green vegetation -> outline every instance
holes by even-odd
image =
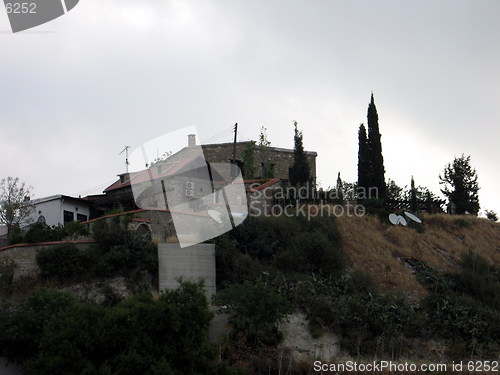
[[[11,258],[4,256],[0,256],[0,295],[6,295],[10,294],[14,276],[14,271],[16,267],[15,262]]]
[[[358,133],[358,187],[362,188],[366,191],[373,187],[377,189],[378,194],[377,198],[384,199],[386,196],[386,188],[384,163],[382,154],[381,135],[379,130],[378,115],[374,100],[373,93],[368,108],[367,116],[368,126],[368,132],[363,124],[360,125]]]
[[[65,239],[75,239],[80,236],[87,236],[89,235],[87,227],[78,222],[73,221],[63,226],[58,226],[50,227],[43,223],[33,223],[24,234],[19,231],[14,230],[9,242],[10,244],[25,243],[36,243],[56,241],[61,241]]]
[[[274,178],[275,166],[272,162],[270,158],[268,149],[271,145],[271,143],[267,137],[267,129],[262,125],[261,130],[259,137],[259,141],[257,147],[258,153],[262,168],[261,178]]]
[[[55,279],[59,281],[71,281],[86,280],[91,278],[110,277],[121,275],[132,281],[137,280],[142,272],[149,272],[152,276],[157,274],[157,253],[155,245],[147,240],[126,229],[128,218],[121,218],[117,217],[112,220],[103,220],[95,222],[92,228],[92,234],[98,244],[85,249],[78,249],[73,245],[67,244],[40,250],[37,254],[37,260],[42,276],[47,279]]]
[[[476,356],[484,358],[496,355],[500,349],[500,270],[490,265],[478,254],[469,252],[463,255],[461,264],[462,270],[458,273],[441,273],[422,263],[417,266],[417,276],[431,293],[421,301],[421,306],[427,315],[428,327],[432,329],[433,334],[450,340],[450,355],[459,358]]]
[[[455,157],[452,163],[447,164],[442,175],[439,176],[440,182],[443,186],[442,192],[454,206],[457,214],[464,214],[467,212],[471,214],[477,215],[480,209],[478,194],[479,188],[477,179],[478,179],[476,170],[471,167],[470,162],[470,156],[466,157],[463,153],[461,157]]]
[[[281,341],[282,335],[277,326],[283,319],[287,313],[291,312],[291,305],[285,297],[279,294],[271,287],[260,281],[254,283],[247,281],[240,284],[234,284],[217,295],[216,300],[217,304],[226,306],[227,310],[225,311],[231,315],[230,322],[233,328],[232,334],[234,339],[241,335],[247,343],[255,346],[264,345],[276,345]]]
[[[128,375],[145,374],[235,374],[228,366],[216,361],[216,350],[207,340],[208,326],[212,316],[207,307],[207,302],[200,285],[182,283],[180,289],[163,293],[156,301],[149,295],[138,295],[112,307],[106,307],[81,303],[69,294],[53,290],[39,289],[17,306],[4,310],[0,322],[0,356],[24,365],[27,375],[106,374]]]
[[[30,221],[30,219],[35,210],[33,203],[31,201],[31,197],[33,188],[20,181],[19,178],[9,177],[0,180],[0,225],[5,225],[7,229],[7,233],[10,240],[12,234],[12,230],[17,229],[23,224]]]
[[[292,186],[302,186],[311,181],[311,172],[310,167],[303,145],[303,136],[302,131],[298,131],[298,123],[294,121],[294,162],[289,171],[289,181]]]
[[[255,141],[250,141],[245,148],[242,153],[242,161],[243,165],[242,170],[243,178],[247,180],[252,179],[256,177],[255,163],[256,143]]]
[[[280,272],[288,274],[317,273],[325,276],[338,273],[342,270],[345,260],[341,249],[340,236],[333,217],[313,218],[309,221],[304,217],[250,217],[241,225],[234,230],[216,239],[217,259],[217,271],[219,287],[229,284],[242,282],[248,280],[255,280],[262,272],[275,273]]]
[[[492,221],[496,222],[498,221],[498,217],[496,213],[492,210],[485,210],[485,212],[486,218]]]
[[[243,225],[216,240],[219,289],[224,289],[215,302],[227,307],[235,333],[227,347],[258,341],[260,345],[275,345],[282,336],[276,330],[286,311],[304,311],[308,317],[311,334],[316,338],[327,331],[340,334],[342,348],[352,355],[398,358],[415,352],[415,340],[429,339],[448,340],[449,355],[458,358],[489,358],[498,351],[500,339],[500,278],[498,269],[491,266],[478,254],[470,253],[464,255],[459,273],[443,274],[420,261],[416,267],[416,278],[429,290],[429,295],[419,300],[410,300],[406,296],[381,292],[367,275],[345,267],[340,236],[335,218],[315,218],[309,222],[300,218],[274,217],[248,218]],[[283,302],[278,302],[278,297],[284,298]],[[238,361],[232,353],[231,360]],[[282,306],[278,311],[276,305]]]

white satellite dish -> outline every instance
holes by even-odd
[[[407,226],[407,222],[405,218],[403,216],[392,213],[389,215],[389,219],[390,221],[393,225],[397,225],[400,224],[404,226]]]
[[[397,215],[393,213],[392,212],[389,216],[389,220],[393,225],[397,225],[399,222],[399,220],[398,215]]]
[[[223,215],[221,212],[214,210],[208,210],[208,215],[218,223],[221,224],[223,221]]]
[[[407,222],[405,218],[403,216],[399,215],[398,217],[399,223],[400,224],[406,227],[407,226]]]
[[[414,221],[418,223],[422,223],[421,219],[420,219],[415,215],[409,212],[405,211],[404,213],[409,219]]]

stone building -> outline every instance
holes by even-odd
[[[254,169],[258,175],[254,177],[263,177],[264,159],[268,159],[268,161],[274,168],[274,178],[285,180],[289,180],[289,169],[293,164],[293,149],[289,149],[273,147],[265,147],[265,155],[260,155],[258,148],[255,152],[254,161]],[[234,143],[222,143],[220,144],[211,144],[201,145],[206,160],[210,163],[224,163],[231,162],[233,158]],[[235,160],[237,165],[243,168],[243,152],[251,142],[248,141],[244,142],[236,142]],[[316,180],[316,162],[317,152],[305,151],[310,167],[313,184],[314,187]]]
[[[181,194],[185,194],[189,182],[181,177],[182,166],[194,156],[200,157],[202,151],[205,160],[211,165],[232,163],[233,153],[235,149],[235,163],[243,169],[243,152],[251,142],[237,142],[235,148],[234,143],[208,144],[197,146],[195,136],[191,134],[188,138],[187,146],[163,161],[159,162],[145,170],[139,172],[119,175],[119,179],[104,191],[105,195],[97,202],[95,202],[95,207],[102,206],[109,210],[117,208],[125,210],[134,210],[138,208],[134,199],[133,192],[139,199],[141,194],[137,194],[137,190],[133,191],[133,186],[140,186],[132,181],[142,180],[146,177],[153,181],[161,179],[165,181],[166,186],[161,186],[153,182],[150,186],[156,193],[144,190],[146,199],[151,200],[145,205],[141,204],[142,208],[166,208],[166,200],[162,198],[164,188],[174,189]],[[262,150],[256,149],[254,157],[254,168],[257,179],[263,179],[264,160],[273,166],[274,172],[273,179],[286,184],[289,178],[289,170],[293,163],[293,150],[274,147],[267,147]],[[315,186],[316,178],[316,152],[305,151],[310,167],[312,182],[312,186]],[[208,195],[205,184],[201,181],[193,184],[198,188],[193,193],[193,199],[200,198],[196,195]],[[182,182],[182,186],[167,186],[170,175],[175,175],[175,183]],[[245,181],[246,191],[250,192],[250,185],[257,181],[254,179]],[[188,167],[189,173],[188,179],[193,179],[193,167]],[[260,181],[257,183],[264,183],[267,181]],[[213,182],[217,179],[213,176]]]

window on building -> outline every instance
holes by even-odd
[[[70,222],[73,221],[74,221],[74,214],[73,212],[64,210],[63,212],[63,216],[64,224],[65,225]]]
[[[77,214],[77,221],[80,222],[86,221],[88,220],[88,216],[86,215],[81,214]]]

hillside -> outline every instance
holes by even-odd
[[[422,285],[417,281],[412,265],[412,260],[418,260],[426,262],[431,267],[447,272],[453,272],[458,270],[461,255],[470,250],[479,254],[496,266],[500,265],[500,224],[484,219],[468,216],[456,216],[441,214],[423,216],[423,222],[420,230],[384,223],[376,216],[369,215],[362,217],[339,217],[337,221],[342,238],[342,247],[348,259],[348,264],[355,269],[367,273],[379,284],[382,289],[389,291],[400,291],[413,295],[420,296],[426,292]]]

